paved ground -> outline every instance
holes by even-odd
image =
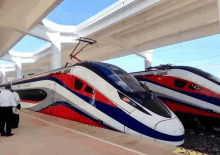
[[[177,149],[177,148],[141,138],[120,133],[105,129],[83,125],[76,122],[63,119],[56,117],[25,110],[22,110],[22,114],[20,116],[20,125],[18,129],[13,130],[14,136],[10,137],[0,137],[0,155],[71,155],[83,154],[90,155],[98,155],[102,154],[105,155],[116,154],[125,155],[142,154],[155,155],[160,154],[169,155],[176,154],[172,152]]]

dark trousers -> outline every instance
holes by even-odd
[[[17,128],[19,123],[19,115],[17,114],[13,114],[12,117],[12,128]],[[20,102],[17,106],[17,110],[18,108],[20,111],[21,107]]]
[[[7,134],[7,135],[11,134],[11,128],[12,122],[11,120],[13,112],[12,111],[12,107],[0,107],[0,132],[3,136],[3,134]],[[4,129],[5,128],[5,124],[6,126],[6,133]]]
[[[19,115],[17,114],[13,114],[12,117],[12,128],[14,128],[18,127],[19,121]]]

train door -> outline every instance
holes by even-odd
[[[49,99],[51,104],[54,103],[54,90],[53,92],[54,86],[54,82],[50,82],[49,85],[49,92],[48,96],[49,94]]]
[[[94,109],[95,105],[95,91],[88,83],[81,79],[77,77],[75,77],[74,84],[74,91],[78,94],[82,95],[83,96],[80,100],[76,101],[78,106],[82,109],[92,117],[96,116]],[[80,117],[76,117],[75,120],[86,124],[95,125],[93,121],[87,118]],[[79,96],[78,98],[80,98]],[[92,105],[93,107],[91,107]]]
[[[56,103],[57,99],[56,98],[56,89],[57,91],[56,84],[57,86],[56,82],[53,83],[52,96],[52,102],[55,103]]]
[[[54,82],[53,88],[54,86],[53,91],[53,103],[57,105],[63,105],[64,101],[65,103],[66,98],[65,94],[66,90],[65,87],[64,87],[58,83]]]

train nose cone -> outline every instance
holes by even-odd
[[[182,124],[179,120],[178,118],[173,118],[175,119],[163,121],[158,123],[156,126],[156,130],[163,133],[170,135],[183,135],[184,133],[184,129]]]
[[[176,136],[183,136],[185,131],[183,126],[181,122],[180,122],[178,118],[175,118],[173,119],[159,122],[155,127],[156,130],[167,135]],[[179,141],[169,141],[169,139],[166,140],[170,142],[166,142],[167,144],[172,145],[178,146],[179,145],[183,144],[184,140],[185,139],[183,139]],[[164,141],[156,139],[156,141],[159,141],[164,142]]]

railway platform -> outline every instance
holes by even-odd
[[[152,155],[164,155],[181,154],[181,150],[178,151],[179,148],[155,142],[151,140],[146,139],[120,133],[109,130],[96,127],[92,127],[88,125],[81,124],[77,122],[64,119],[35,112],[27,110],[22,109],[20,116],[20,123],[19,128],[13,130],[14,136],[10,137],[0,137],[0,155],[74,155],[85,155],[110,155],[114,154],[127,155],[143,154]]]

